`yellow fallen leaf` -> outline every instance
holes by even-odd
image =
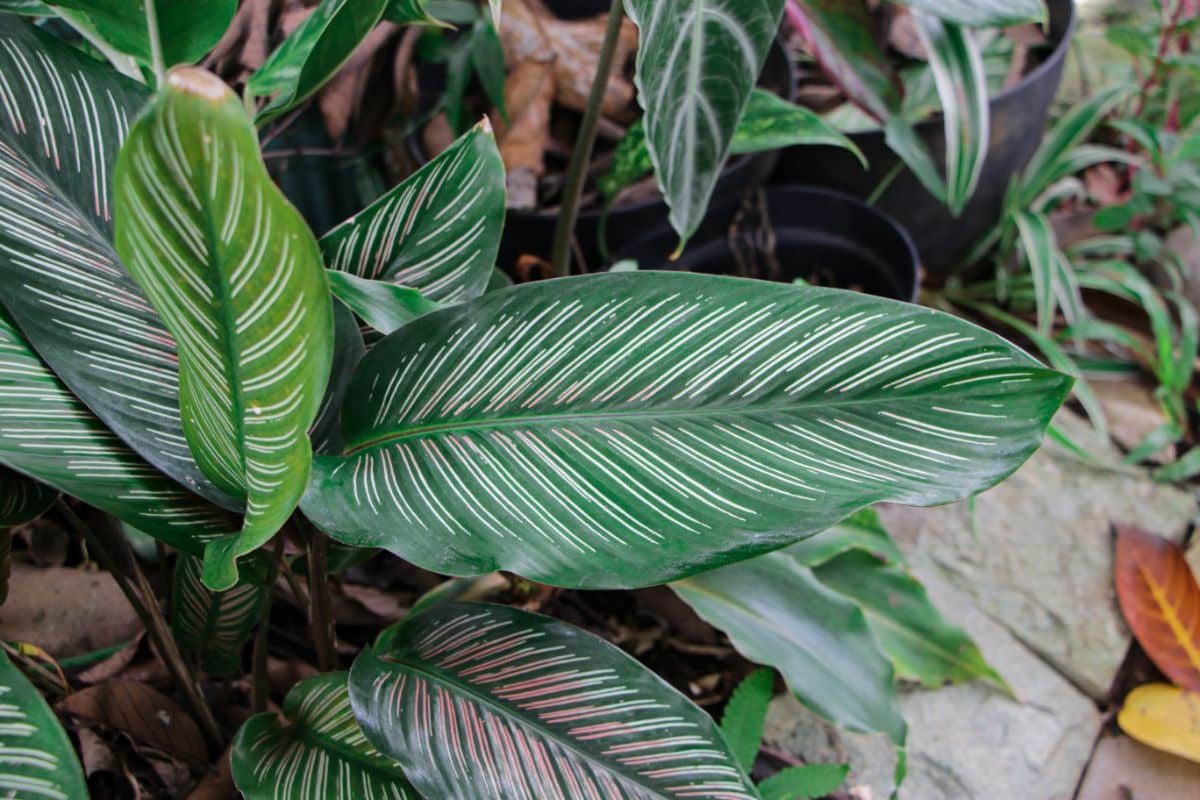
[[[1149,746],[1200,763],[1200,693],[1186,691],[1167,684],[1150,684],[1138,688],[1131,692],[1118,716],[1118,724],[1127,735]]]

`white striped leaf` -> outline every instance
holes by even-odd
[[[111,166],[130,121],[145,100],[145,89],[14,17],[0,16],[0,289],[0,298],[27,338],[76,395],[119,436],[156,468],[209,499],[237,511],[241,504],[215,487],[197,467],[183,434],[178,402],[177,354],[173,339],[119,260],[110,242],[113,210],[109,192]]]
[[[333,295],[374,330],[384,334],[391,333],[420,316],[437,309],[440,305],[428,299],[419,290],[383,281],[360,278],[350,273],[329,269],[328,277]]]
[[[236,525],[226,512],[187,492],[133,452],[100,421],[70,391],[57,376],[45,366],[6,315],[0,312],[0,463],[91,504],[177,548],[194,553],[202,552],[203,543],[235,529]]]
[[[8,469],[0,467],[0,527],[10,527],[26,523],[38,517],[52,506],[59,494],[46,485]]]
[[[292,688],[284,701],[283,719],[273,713],[258,714],[245,722],[235,738],[230,752],[233,781],[247,800],[321,800],[365,798],[384,800],[421,800],[394,760],[379,753],[366,739],[352,713],[345,672],[333,672],[306,679]]]
[[[320,240],[328,267],[363,278],[414,288],[434,302],[458,302],[482,295],[492,276],[505,217],[505,172],[492,131],[486,120],[458,139],[452,146],[356,216],[333,229]]]
[[[670,208],[671,223],[685,242],[701,222],[738,125],[778,27],[785,0],[626,0],[626,10],[640,30],[636,77],[651,159],[663,194]]]
[[[1046,0],[897,0],[916,11],[920,11],[954,24],[980,28],[989,27],[1006,27],[1028,22],[1045,22],[1047,18]]]
[[[930,506],[969,496],[1005,478],[1032,453],[1071,383],[994,334],[938,311],[850,292],[684,273],[632,272],[577,277],[523,285],[429,314],[378,343],[356,370],[342,416],[348,455],[317,458],[302,508],[310,519],[344,543],[386,548],[436,572],[463,575],[506,569],[546,583],[584,587],[630,587],[663,582],[785,545],[824,529],[865,505],[885,500]]]
[[[83,773],[71,743],[56,716],[36,689],[4,653],[0,651],[0,796],[8,798],[25,798],[41,800],[85,800],[89,795]]]
[[[573,800],[592,797],[619,800],[681,799],[746,800],[759,797],[710,717],[644,666],[606,641],[559,621],[505,606],[449,603],[435,606],[383,634],[375,649],[362,651],[350,671],[349,687],[354,712],[368,739],[382,752],[397,760],[414,786],[424,797],[470,800]]]
[[[265,591],[266,564],[262,558],[243,565],[238,582],[233,588],[218,592],[209,589],[202,581],[202,560],[182,553],[176,562],[173,574],[171,629],[181,649],[199,656],[201,666],[207,673],[222,677],[234,674],[240,666],[242,649],[258,619]]]
[[[256,132],[237,97],[213,74],[190,66],[172,69],[162,90],[131,130],[115,169],[116,248],[179,344],[180,402],[188,445],[207,476],[225,491],[247,497],[243,531],[206,552],[205,582],[215,589],[230,588],[236,580],[235,558],[251,552],[277,532],[293,511],[307,480],[312,451],[307,431],[319,411],[331,366],[333,342],[332,307],[319,249],[309,227],[271,181],[260,156]]]

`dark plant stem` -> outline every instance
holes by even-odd
[[[112,536],[112,547],[106,544],[95,531],[74,512],[67,503],[59,499],[57,509],[70,525],[87,543],[89,553],[114,579],[143,624],[152,643],[168,671],[187,699],[209,744],[217,753],[223,749],[224,741],[215,717],[179,649],[158,604],[156,597],[125,538],[119,534]]]
[[[293,518],[306,539],[309,592],[310,620],[319,669],[324,673],[337,669],[337,660],[328,567],[328,539],[297,514]]]
[[[1140,118],[1146,107],[1149,96],[1161,81],[1170,47],[1179,31],[1187,5],[1187,0],[1178,0],[1176,7],[1169,17],[1166,25],[1161,31],[1157,50],[1154,62],[1140,90],[1137,104],[1133,114],[1134,118]]]
[[[253,713],[259,713],[266,710],[269,692],[268,667],[268,645],[271,609],[275,585],[283,557],[284,536],[276,536],[275,552],[267,575],[258,626],[253,644],[252,663],[251,706]]]
[[[611,74],[624,14],[624,0],[612,0],[604,39],[599,56],[597,69],[590,92],[587,105],[566,175],[565,189],[554,237],[551,262],[553,274],[560,277],[569,273],[571,244],[588,167],[594,150],[604,97]]]

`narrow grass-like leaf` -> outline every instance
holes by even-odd
[[[306,223],[273,184],[261,160],[256,132],[236,96],[216,76],[193,67],[172,69],[162,91],[131,130],[115,169],[116,245],[125,262],[179,343],[180,399],[187,442],[206,475],[225,491],[247,497],[243,531],[206,553],[206,582],[214,589],[230,588],[236,581],[235,558],[252,551],[276,533],[294,509],[306,484],[312,451],[307,432],[320,407],[331,366],[333,338],[332,306],[319,248]]]
[[[0,466],[0,527],[6,528],[26,523],[41,515],[53,505],[58,496],[57,492],[44,484]]]
[[[152,65],[152,50],[144,3],[153,1],[165,66],[194,63],[206,54],[218,41],[229,26],[237,9],[237,0],[206,0],[202,2],[183,2],[179,0],[45,0],[74,23],[82,23],[119,51],[131,55],[144,65]]]
[[[264,562],[244,565],[237,585],[225,591],[216,592],[205,586],[202,580],[202,560],[183,553],[176,562],[173,575],[171,629],[180,647],[199,656],[201,665],[207,673],[223,677],[235,674],[240,666],[242,649],[258,619],[265,591],[270,589],[264,585],[267,572]]]
[[[4,653],[0,651],[0,715],[5,723],[0,726],[0,750],[5,756],[0,762],[0,795],[11,798],[37,798],[47,800],[82,800],[88,797],[88,787],[73,747],[58,719],[37,690]]]
[[[367,324],[383,334],[389,334],[415,319],[440,307],[413,288],[382,281],[360,278],[350,273],[330,269],[328,277],[333,294]]]
[[[1058,282],[1056,261],[1057,243],[1055,235],[1047,217],[1043,214],[1023,211],[1014,216],[1025,261],[1034,280],[1038,330],[1044,335],[1048,335],[1053,327],[1058,306],[1055,288]]]
[[[485,121],[458,139],[452,146],[359,214],[330,231],[320,241],[328,267],[367,279],[384,281],[416,289],[434,302],[458,302],[480,296],[492,277],[505,216],[504,168],[491,128]]]
[[[317,458],[302,508],[315,523],[346,544],[383,547],[437,572],[464,575],[506,569],[549,584],[624,588],[660,583],[800,540],[877,501],[938,504],[969,496],[1007,476],[1031,454],[1071,383],[992,333],[940,312],[856,293],[685,273],[631,272],[578,277],[518,286],[429,314],[379,342],[359,365],[342,415],[348,455]]]
[[[283,703],[283,718],[272,712],[258,714],[245,722],[233,741],[230,756],[233,781],[247,800],[331,800],[335,798],[379,798],[383,800],[421,800],[393,759],[379,753],[365,738],[352,713],[345,672],[333,672],[309,678],[293,686]]]
[[[145,89],[14,16],[0,16],[0,288],[0,299],[35,349],[71,390],[122,439],[153,466],[211,500],[237,511],[241,504],[206,479],[188,449],[180,420],[176,344],[119,260],[111,244],[112,208],[109,191],[112,164],[131,120],[146,99]]]
[[[767,710],[773,694],[775,677],[773,669],[759,668],[749,675],[737,686],[726,705],[721,721],[721,729],[738,762],[747,773],[752,769],[762,741]]]
[[[386,755],[396,759],[414,786],[427,798],[488,798],[494,800],[603,797],[619,800],[683,797],[699,800],[751,800],[759,797],[708,715],[634,659],[604,640],[556,620],[503,606],[448,603],[433,606],[383,634],[375,649],[363,650],[351,670],[349,684],[354,713],[369,740]]]
[[[897,114],[888,118],[884,126],[886,144],[895,152],[928,192],[943,203],[948,203],[948,187],[929,149],[920,137],[911,123],[901,115]]]
[[[898,0],[916,11],[959,25],[980,28],[1013,26],[1029,22],[1045,22],[1047,18],[1046,0]]]
[[[701,222],[738,125],[778,27],[785,0],[626,0],[626,10],[640,30],[636,77],[652,163],[670,210],[671,223],[684,242],[689,239]]]
[[[809,764],[786,768],[768,778],[758,785],[764,800],[815,800],[831,794],[844,782],[849,772],[849,765],[827,764]]]

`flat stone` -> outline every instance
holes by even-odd
[[[1122,378],[1105,380],[1093,380],[1090,384],[1105,414],[1111,436],[1127,450],[1132,450],[1141,445],[1149,434],[1170,421],[1154,394],[1153,387],[1141,381]],[[1160,463],[1168,463],[1176,458],[1176,448],[1169,444],[1151,457]]]
[[[1112,578],[1113,562],[1112,523],[1127,522],[1180,542],[1197,508],[1193,493],[1154,482],[1139,471],[1118,471],[1090,466],[1050,443],[1005,482],[970,501],[932,509],[917,509],[889,506],[881,509],[885,523],[914,563],[947,579],[1090,695],[1098,699],[1106,696],[1132,640],[1118,607]],[[1079,418],[1059,416],[1075,432]]]
[[[129,641],[142,629],[141,623],[114,579],[107,572],[92,572],[74,568],[38,567],[18,563],[13,565],[8,599],[0,609],[0,637],[9,640],[36,644],[58,659],[94,651]]]
[[[1153,749],[1124,736],[1116,735],[1102,738],[1097,747],[1076,800],[1126,800],[1131,797],[1140,800],[1195,800],[1200,794],[1200,765]]]
[[[1183,225],[1168,235],[1165,241],[1165,248],[1178,256],[1184,268],[1184,294],[1195,305],[1200,306],[1200,240],[1190,226]]]
[[[948,619],[964,627],[979,645],[986,658],[1007,679],[1016,699],[982,681],[929,691],[917,687],[903,690],[899,705],[909,723],[909,772],[901,796],[921,800],[995,800],[1000,797],[1027,800],[1071,800],[1103,721],[1093,703],[963,595],[933,575],[920,575],[932,598]],[[847,784],[859,797],[885,800],[892,790],[893,751],[886,736],[846,733],[816,717],[789,695],[773,700],[768,715],[765,740],[772,746],[808,762],[838,762],[852,765]]]

